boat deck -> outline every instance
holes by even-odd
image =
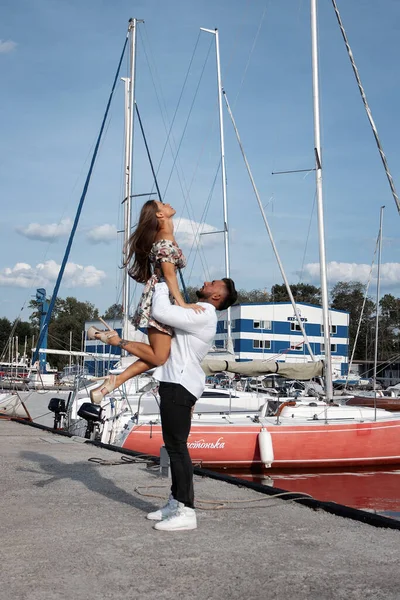
[[[400,531],[383,529],[261,494],[253,490],[205,477],[196,476],[195,487],[197,501],[203,508],[198,510],[198,530],[174,533],[155,531],[145,515],[169,495],[169,481],[143,464],[122,462],[120,454],[93,446],[75,438],[68,438],[16,422],[0,421],[0,437],[2,516],[0,527],[2,543],[2,589],[6,597],[15,600],[32,598],[88,600],[102,598],[190,599],[285,599],[373,598],[398,599],[399,590],[398,552]],[[91,457],[119,463],[112,465],[92,462]],[[211,510],[215,505],[205,502],[223,502],[226,508]]]

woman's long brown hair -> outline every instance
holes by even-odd
[[[129,270],[129,275],[135,280],[140,283],[145,283],[152,275],[151,265],[149,257],[152,246],[155,240],[155,237],[158,230],[158,221],[156,215],[158,209],[157,204],[154,200],[149,200],[142,207],[138,223],[136,229],[130,237],[127,244],[127,256],[125,264],[128,265],[134,254],[134,261]]]

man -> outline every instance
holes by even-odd
[[[201,363],[211,347],[216,331],[217,319],[216,310],[225,310],[236,302],[237,296],[234,283],[230,278],[205,283],[196,293],[204,310],[200,313],[171,304],[167,284],[161,283],[156,285],[152,305],[152,315],[159,322],[175,328],[169,357],[165,363],[157,368],[153,375],[160,383],[160,410],[164,443],[169,455],[172,481],[171,494],[166,505],[160,509],[147,515],[148,519],[157,521],[153,528],[168,531],[189,530],[197,528],[197,520],[194,508],[193,467],[187,447],[187,442],[191,425],[191,412],[195,403],[204,391],[205,375],[201,367]],[[120,345],[130,353],[135,354],[135,342],[122,341],[112,338],[112,345]]]

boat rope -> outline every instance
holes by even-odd
[[[281,502],[275,502],[271,504],[276,498],[288,496],[297,496],[294,498],[290,498],[289,501],[294,502],[307,498],[310,499],[314,499],[313,496],[306,493],[298,492],[292,492],[288,491],[275,494],[272,498],[250,498],[238,500],[207,500],[196,497],[195,508],[203,511],[220,510],[234,510],[241,509],[242,505],[265,503],[269,503],[266,505],[252,507],[255,508],[270,508],[274,506],[282,506]],[[140,496],[165,500],[166,496],[147,492],[141,490],[147,490],[156,488],[160,489],[170,490],[170,485],[152,485],[150,486],[140,486],[133,489]]]
[[[79,221],[84,202],[87,192],[89,184],[96,160],[102,136],[108,116],[111,103],[119,76],[120,71],[128,40],[128,31],[119,61],[104,115],[98,136],[88,172],[79,203],[64,256],[53,292],[50,302],[48,311],[43,324],[32,360],[32,365],[38,360],[39,350],[47,329],[58,294],[59,289],[69,256],[72,244]]]
[[[120,460],[110,459],[106,459],[98,457],[90,457],[87,461],[98,464],[102,466],[107,466],[136,464],[140,463],[141,464],[146,463],[148,467],[151,466],[155,466],[159,469],[159,465],[154,461],[153,457],[143,454],[142,454],[132,457],[133,456],[121,455]]]
[[[397,209],[400,215],[400,201],[396,191],[393,179],[389,169],[388,163],[379,138],[377,129],[373,119],[372,115],[360,77],[348,39],[343,24],[337,5],[336,0],[332,0],[333,6],[337,19],[346,47],[351,64],[357,83],[358,87],[375,139],[392,193]]]

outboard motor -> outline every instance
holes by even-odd
[[[78,416],[86,420],[87,421],[87,425],[85,433],[85,439],[90,439],[94,440],[98,437],[99,431],[99,426],[102,421],[102,410],[101,406],[88,402],[84,402],[81,406],[78,411]]]
[[[54,413],[54,419],[53,428],[56,430],[62,428],[62,420],[66,414],[66,406],[65,399],[59,398],[52,398],[48,405],[48,410]]]

